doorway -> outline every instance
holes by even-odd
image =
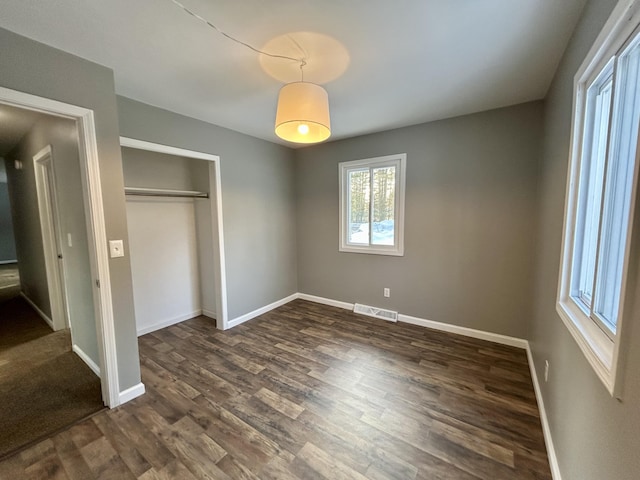
[[[33,157],[33,164],[35,176],[36,193],[40,223],[45,266],[50,303],[52,327],[55,331],[70,327],[67,306],[63,258],[60,237],[61,232],[53,165],[51,145],[47,145]]]
[[[0,105],[8,106],[61,118],[74,120],[77,127],[80,173],[78,184],[82,186],[83,198],[87,221],[86,230],[88,242],[90,268],[92,281],[89,285],[93,302],[99,362],[96,366],[100,373],[102,398],[106,406],[114,407],[126,400],[124,393],[120,395],[115,340],[115,332],[111,294],[111,286],[108,258],[106,229],[105,225],[94,117],[92,110],[5,88],[0,86]]]
[[[3,161],[8,194],[2,201],[8,200],[20,285],[0,300],[0,402],[2,409],[0,416],[0,456],[8,454],[104,408],[102,398],[97,335],[91,284],[91,273],[82,184],[75,180],[81,177],[78,128],[76,121],[0,104],[0,116],[5,120],[0,128],[0,154],[5,157]],[[61,235],[63,229],[74,242],[62,246]]]

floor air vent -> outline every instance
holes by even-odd
[[[398,312],[393,311],[374,307],[355,303],[353,312],[365,315],[393,322],[397,322]]]

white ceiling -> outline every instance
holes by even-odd
[[[332,140],[500,107],[543,98],[586,0],[378,0],[181,0],[184,4],[230,34],[259,48],[275,38],[291,32],[313,32],[331,37],[346,50],[348,63],[341,76],[324,84],[330,96]],[[117,94],[278,143],[273,128],[278,90],[283,83],[264,71],[258,54],[229,40],[187,14],[169,0],[1,0],[0,5],[0,26],[114,69]],[[334,68],[331,58],[344,60],[343,52],[323,51],[310,36],[295,37],[309,56],[304,80],[314,81],[324,69]],[[262,59],[290,73],[290,81],[299,80],[298,67],[288,60]],[[299,51],[292,42],[285,55]]]

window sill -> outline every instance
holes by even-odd
[[[365,254],[382,255],[393,256],[404,256],[403,249],[391,248],[384,248],[365,246],[361,247],[350,245],[341,245],[339,249],[340,252],[354,253]]]
[[[582,351],[591,366],[610,394],[614,397],[615,391],[615,372],[613,367],[614,359],[615,343],[570,299],[566,298],[558,301],[556,309],[562,320]]]

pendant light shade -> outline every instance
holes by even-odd
[[[291,142],[304,144],[319,143],[329,138],[331,134],[328,95],[325,89],[318,85],[304,81],[287,84],[281,88],[278,99],[275,127],[275,132],[278,137]]]

